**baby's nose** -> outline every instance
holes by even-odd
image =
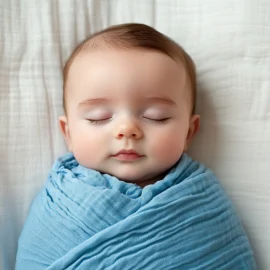
[[[134,120],[130,119],[126,119],[126,120],[121,122],[117,127],[115,131],[115,137],[118,139],[127,138],[138,139],[142,138],[143,134],[143,133],[141,129],[137,123]]]

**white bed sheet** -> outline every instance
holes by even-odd
[[[14,269],[14,264],[18,237],[26,217],[31,201],[44,182],[53,161],[67,150],[58,128],[57,117],[62,113],[61,70],[65,61],[75,45],[91,33],[113,24],[128,22],[139,22],[151,25],[176,40],[189,52],[196,62],[198,70],[198,95],[197,110],[203,119],[201,129],[190,151],[192,156],[212,168],[233,200],[240,215],[254,249],[259,269],[265,270],[270,269],[270,182],[270,17],[270,2],[266,0],[206,0],[202,1],[196,0],[138,0],[102,0],[57,0],[25,0],[0,0],[0,201],[0,270]]]

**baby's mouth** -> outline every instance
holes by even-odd
[[[111,156],[120,161],[134,161],[142,158],[143,157],[145,156],[143,155],[142,155],[136,152],[135,150],[131,149],[124,149],[120,151],[113,155]]]

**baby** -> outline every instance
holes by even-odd
[[[66,115],[60,118],[60,125],[70,151],[72,151],[77,161],[85,167],[113,175],[122,180],[143,186],[154,183],[164,177],[166,173],[179,159],[190,143],[192,138],[199,128],[200,117],[194,113],[196,86],[195,68],[193,62],[187,53],[175,43],[149,27],[135,24],[113,27],[96,34],[79,45],[68,60],[64,70],[64,107]]]
[[[33,203],[19,242],[16,269],[182,269],[255,269],[255,264],[248,240],[231,203],[211,171],[192,159],[185,153],[200,125],[200,117],[194,112],[196,96],[196,77],[195,66],[190,56],[176,43],[151,27],[141,24],[125,24],[111,27],[95,34],[78,45],[69,58],[64,69],[64,116],[59,117],[60,127],[70,152],[56,161],[45,185]]]

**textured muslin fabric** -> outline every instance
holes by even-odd
[[[33,203],[19,242],[16,270],[33,269],[53,269],[57,270],[64,269],[84,270],[91,269],[99,270],[110,269],[140,269],[144,270],[161,269],[209,269],[252,270],[256,269],[252,251],[247,237],[231,203],[213,173],[184,153],[180,160],[162,180],[142,188],[134,184],[124,182],[119,180],[115,177],[86,168],[78,164],[72,153],[68,153],[55,162],[47,181]]]

